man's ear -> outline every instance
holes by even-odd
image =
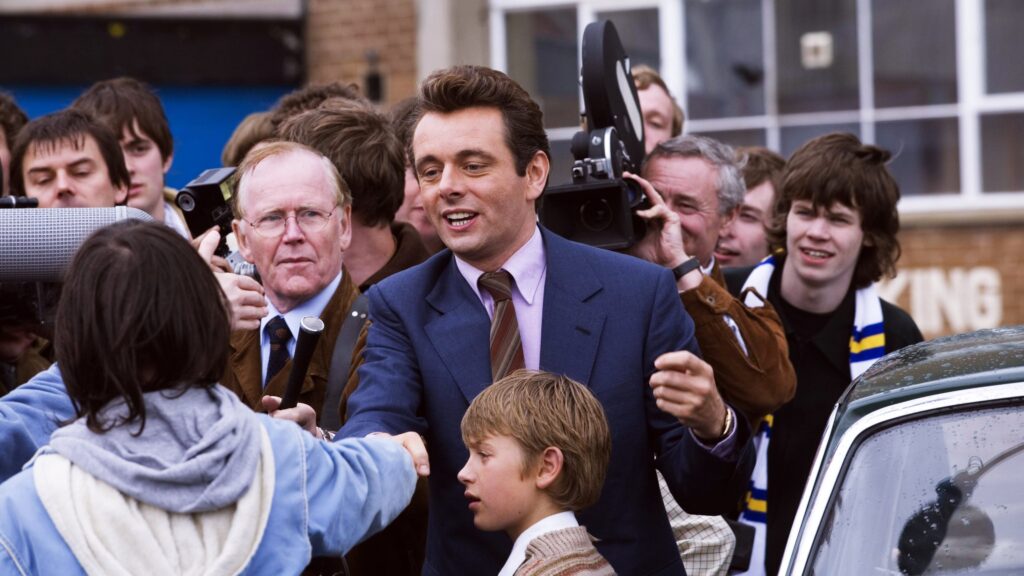
[[[343,208],[339,217],[341,228],[340,232],[341,248],[342,252],[344,252],[350,247],[352,232],[352,218],[351,203]]]
[[[127,201],[128,193],[128,186],[125,185],[115,188],[114,195],[114,202],[116,206],[126,205]]]
[[[166,176],[172,165],[174,157],[173,152],[163,161],[163,172]]]
[[[253,262],[251,248],[248,241],[249,239],[243,230],[240,220],[236,218],[232,222],[232,230],[235,236],[237,243],[239,252],[246,261]]]
[[[529,186],[528,200],[536,200],[543,192],[546,186],[550,169],[550,161],[546,153],[542,151],[537,151],[527,166],[525,176]]]
[[[555,481],[560,474],[564,463],[564,457],[560,449],[556,447],[548,446],[542,453],[539,458],[539,467],[536,478],[536,486],[540,489],[546,489]]]

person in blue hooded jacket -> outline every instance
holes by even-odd
[[[392,520],[408,504],[416,481],[412,461],[399,442],[377,438],[320,443],[293,424],[254,413],[218,383],[228,352],[229,325],[222,291],[201,256],[171,230],[155,224],[126,223],[102,229],[83,244],[68,273],[56,321],[55,341],[61,369],[52,368],[21,396],[6,404],[2,432],[21,439],[14,452],[46,441],[48,422],[58,422],[67,415],[60,383],[66,387],[75,419],[56,429],[28,465],[0,487],[0,574],[299,574],[313,555],[339,555]]]

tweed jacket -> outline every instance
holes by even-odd
[[[614,576],[616,573],[606,559],[597,551],[585,527],[577,526],[546,533],[530,541],[526,551],[526,559],[516,571],[514,576]]]

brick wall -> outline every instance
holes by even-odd
[[[898,276],[882,285],[883,297],[894,301],[913,315],[927,337],[963,332],[981,328],[1024,324],[1024,226],[1020,223],[998,224],[980,224],[967,226],[927,226],[904,228],[899,235],[904,254],[898,263]]]
[[[367,51],[374,50],[379,56],[379,70],[383,78],[383,98],[386,103],[393,103],[415,94],[416,84],[416,17],[415,0],[310,0],[308,7],[307,32],[307,52],[308,78],[310,83],[323,83],[336,81],[354,82],[362,86],[364,76],[368,70]]]

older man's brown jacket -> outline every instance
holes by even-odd
[[[731,295],[726,286],[724,275],[716,261],[709,276],[697,288],[681,293],[682,302],[695,323],[695,333],[704,358],[713,367],[716,384],[724,399],[745,416],[755,429],[760,418],[773,412],[791,399],[796,391],[796,375],[789,358],[786,336],[779,316],[769,302],[758,308],[750,308]],[[747,349],[747,354],[741,348],[734,333],[724,320],[726,314],[736,322]]]
[[[288,377],[292,363],[290,358],[281,370],[263,387],[260,329],[233,332],[231,337],[229,365],[221,381],[222,385],[232,390],[249,406],[256,411],[262,411],[261,400],[263,395],[283,396],[287,386]],[[298,401],[310,405],[319,412],[324,409],[337,409],[323,406],[327,385],[328,374],[336,341],[347,313],[359,293],[347,272],[343,272],[341,282],[320,316],[326,327],[314,351],[299,397]],[[361,347],[357,346],[353,355],[361,355]]]

